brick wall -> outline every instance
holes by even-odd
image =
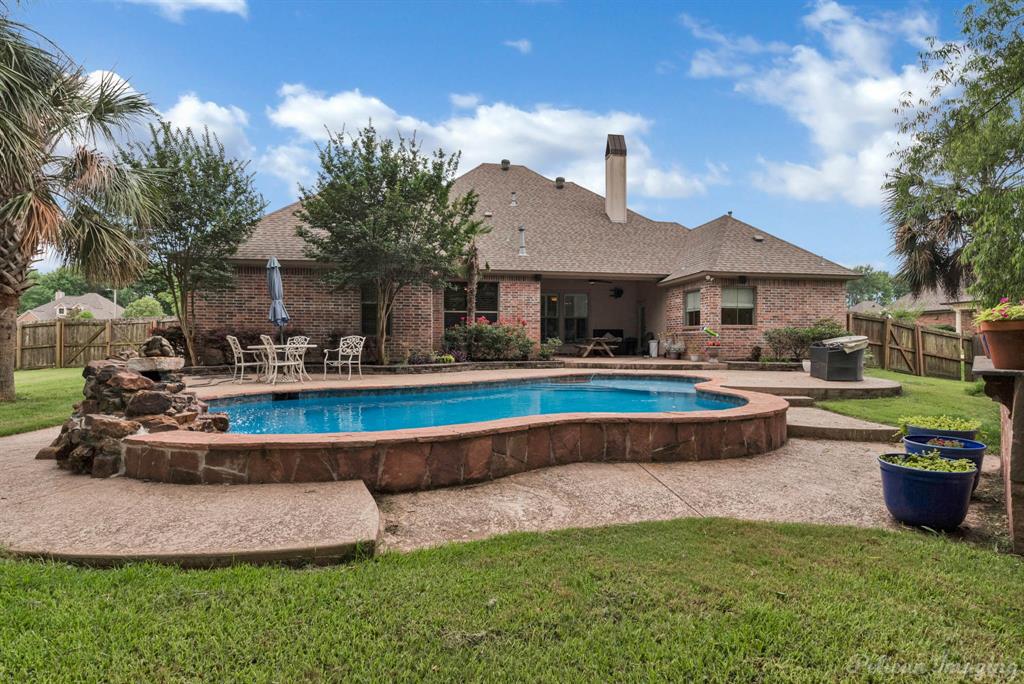
[[[333,292],[320,281],[320,272],[315,268],[282,268],[286,307],[293,326],[311,337],[313,343],[323,346],[332,334],[360,334],[360,296],[358,291]],[[235,287],[222,292],[204,293],[196,298],[195,315],[197,331],[201,333],[222,328],[233,329],[266,327],[268,333],[273,333],[273,326],[268,322],[269,301],[267,293],[266,270],[263,266],[236,266]]]
[[[716,278],[711,281],[698,281],[669,288],[665,293],[667,305],[666,318],[667,332],[685,342],[688,354],[703,354],[708,336],[700,332],[700,327],[686,326],[684,316],[685,293],[699,288],[701,292],[701,324],[709,326],[721,334],[721,359],[748,359],[754,346],[764,347],[764,331],[785,326],[806,326],[821,318],[830,318],[844,324],[846,311],[844,282],[839,281],[764,279],[751,278],[744,284],[728,279]],[[754,325],[749,326],[722,326],[721,321],[721,289],[732,286],[754,287],[755,291]]]
[[[525,320],[528,333],[532,339],[540,341],[540,309],[541,283],[530,276],[505,276],[496,278],[499,282],[499,317]]]
[[[284,267],[282,271],[286,306],[293,326],[311,337],[312,342],[323,347],[336,335],[359,335],[361,328],[360,291],[352,289],[336,293],[320,281],[320,271],[314,268]],[[238,266],[236,270],[235,287],[222,292],[205,293],[197,298],[195,313],[197,330],[201,333],[219,329],[265,328],[269,334],[274,331],[267,318],[269,308],[265,268],[261,266]],[[439,348],[443,332],[443,291],[421,286],[405,287],[399,294],[392,315],[392,334],[387,348],[393,356]],[[532,338],[540,339],[540,283],[530,277],[505,276],[486,279],[499,281],[499,316],[527,320],[527,328]]]

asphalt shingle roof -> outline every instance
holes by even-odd
[[[43,304],[24,313],[34,314],[37,320],[53,320],[57,318],[56,308],[62,306],[70,310],[77,306],[92,313],[96,319],[110,319],[120,317],[123,313],[123,307],[116,305],[110,300],[97,293],[88,293],[78,296],[66,296]]]
[[[724,215],[691,231],[678,223],[655,221],[629,210],[626,224],[611,222],[605,213],[605,198],[569,181],[559,190],[553,181],[519,164],[503,170],[499,164],[482,164],[455,180],[456,194],[475,190],[480,197],[478,214],[492,229],[477,241],[481,258],[494,272],[631,276],[678,280],[705,273],[768,274],[850,278],[857,274],[734,218]],[[283,261],[306,261],[301,240],[295,235],[297,202],[264,216],[250,239],[238,249],[236,260],[265,260],[274,255]],[[526,256],[519,256],[519,226],[525,226]]]

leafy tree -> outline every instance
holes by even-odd
[[[165,121],[151,127],[151,139],[148,145],[134,145],[126,156],[137,168],[161,170],[165,178],[157,197],[158,217],[146,226],[146,245],[151,263],[162,284],[170,294],[184,336],[187,353],[193,366],[198,363],[194,340],[194,305],[197,292],[227,289],[233,281],[233,271],[228,260],[251,234],[267,205],[254,186],[254,176],[248,172],[248,162],[227,158],[223,145],[207,130],[197,137],[191,129],[180,130]]]
[[[68,320],[93,320],[95,317],[93,313],[88,310],[83,309],[81,310],[75,310],[70,313],[67,317]]]
[[[415,139],[380,139],[371,123],[346,144],[342,134],[331,134],[319,154],[321,167],[312,188],[300,187],[301,210],[297,214],[303,223],[296,232],[307,242],[307,255],[328,266],[323,281],[336,288],[372,287],[377,303],[376,329],[378,362],[387,364],[387,322],[401,290],[416,285],[443,287],[456,275],[474,238],[482,231],[482,223],[473,219],[478,199],[473,191],[457,198],[451,195],[460,154],[446,155],[441,149],[430,155],[424,154]]]
[[[904,116],[898,129],[910,143],[896,149],[897,165],[886,181],[886,208],[894,239],[894,253],[900,260],[900,275],[914,293],[939,286],[950,297],[965,285],[985,303],[992,303],[1001,296],[1024,297],[1024,226],[1018,209],[1024,205],[1024,124],[1020,115],[1024,101],[1024,38],[1022,34],[1022,4],[1009,0],[987,0],[982,4],[969,4],[962,13],[962,40],[941,43],[932,40],[932,48],[921,55],[924,68],[932,75],[930,92],[908,96],[901,105]]]
[[[153,174],[134,169],[100,151],[115,145],[115,135],[152,111],[147,99],[111,73],[93,79],[57,49],[25,27],[9,19],[0,4],[0,401],[14,401],[14,376],[16,320],[20,297],[33,286],[28,274],[41,248],[51,248],[92,282],[107,282],[119,287],[135,279],[145,263],[145,256],[135,243],[130,226],[145,222],[152,214]]]
[[[907,294],[909,290],[901,279],[892,277],[887,271],[874,269],[871,265],[854,266],[853,270],[861,274],[861,278],[847,282],[846,290],[847,306],[849,307],[863,301],[872,301],[882,306],[887,306],[900,297]]]
[[[164,310],[162,304],[154,297],[147,295],[137,299],[126,306],[122,315],[125,318],[146,318],[159,317],[164,315]]]

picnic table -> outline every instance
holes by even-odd
[[[616,349],[622,338],[612,337],[590,337],[582,338],[573,344],[580,350],[580,357],[588,357],[593,351],[606,353],[608,357],[614,357],[613,349]]]

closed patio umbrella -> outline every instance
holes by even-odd
[[[271,301],[269,313],[269,320],[279,328],[279,338],[283,345],[283,327],[288,323],[290,319],[283,302],[283,285],[280,270],[280,264],[276,257],[271,257],[267,264],[267,277],[268,291]]]

